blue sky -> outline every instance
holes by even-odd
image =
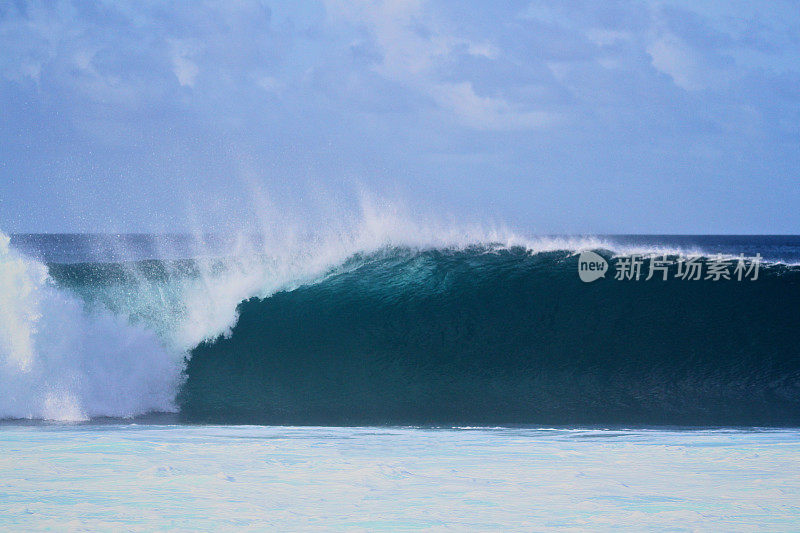
[[[488,220],[539,233],[800,233],[800,8],[792,1],[541,2],[384,1],[260,2],[28,2],[0,0],[0,231],[160,231],[234,224],[269,205],[272,210],[311,214],[331,205],[346,206],[364,192],[425,212],[472,221]]]

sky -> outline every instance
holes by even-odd
[[[475,222],[489,221],[536,233],[800,233],[800,9],[795,1],[543,1],[465,2],[461,0],[185,1],[0,1],[0,232],[136,232],[226,228],[265,213],[291,213],[323,225],[332,211],[347,210],[366,195],[425,214]]]

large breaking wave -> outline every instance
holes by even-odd
[[[344,236],[268,246],[258,254],[251,249],[221,257],[45,264],[14,252],[4,237],[0,247],[0,417],[69,420],[175,410],[183,420],[224,423],[501,425],[514,424],[800,425],[800,337],[797,310],[800,303],[799,268],[774,263],[764,268],[757,282],[670,281],[581,283],[576,274],[578,249],[594,249],[605,255],[649,250],[617,249],[602,240],[520,239],[506,232],[399,230],[397,224],[372,223]]]

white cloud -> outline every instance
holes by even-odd
[[[501,55],[499,49],[489,41],[474,42],[449,31],[425,10],[425,3],[420,0],[386,0],[382,2],[327,0],[326,6],[330,16],[369,29],[382,53],[382,61],[373,69],[379,74],[428,96],[441,108],[450,112],[463,125],[477,129],[512,130],[538,128],[551,124],[553,115],[505,100],[501,95],[481,96],[474,91],[473,80],[465,79],[455,81],[443,79],[439,71],[459,52],[494,61]],[[423,27],[419,25],[421,19],[427,24]]]
[[[193,86],[196,78],[199,72],[198,66],[184,56],[177,56],[173,58],[174,67],[174,71],[179,82],[182,86]]]
[[[703,79],[702,67],[693,50],[678,38],[670,34],[665,34],[650,44],[647,48],[647,53],[651,56],[653,66],[661,72],[670,76],[676,85],[688,91],[702,90],[705,86]]]
[[[461,120],[465,124],[475,129],[492,130],[516,130],[546,127],[554,123],[558,119],[554,114],[542,111],[528,111],[521,109],[517,109],[504,99],[494,97],[478,95],[470,82],[460,82],[458,83],[440,84],[430,87],[431,94],[440,106],[452,110]]]
[[[199,73],[199,68],[195,62],[190,58],[197,48],[187,41],[174,39],[170,41],[172,51],[171,58],[173,66],[173,71],[177,78],[181,86],[193,87],[197,76]]]
[[[469,43],[467,52],[476,57],[484,57],[488,59],[496,59],[499,57],[500,53],[499,49],[495,46],[488,42],[481,43]]]

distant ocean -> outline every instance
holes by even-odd
[[[624,528],[797,529],[800,519],[800,236],[520,236],[502,232],[430,232],[369,229],[339,236],[101,235],[0,235],[0,528],[113,529],[144,530],[179,528],[459,529]],[[579,260],[588,251],[609,270],[591,283],[579,278]],[[687,276],[690,262],[701,270]]]

